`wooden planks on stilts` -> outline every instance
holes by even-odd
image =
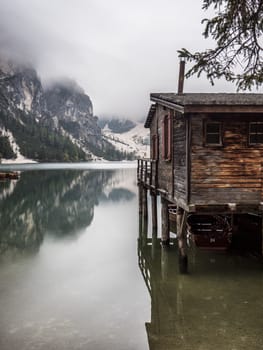
[[[186,211],[179,207],[177,207],[176,219],[177,223],[177,227],[178,245],[179,266],[179,271],[182,273],[187,273],[188,269],[187,245],[186,222],[186,219],[187,215]]]

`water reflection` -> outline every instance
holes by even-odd
[[[64,350],[124,350],[147,350],[147,338],[143,326],[144,320],[149,318],[149,298],[137,266],[136,236],[137,232],[137,199],[135,195],[137,191],[135,169],[128,169],[74,170],[68,171],[64,169],[39,172],[25,171],[12,189],[10,184],[1,190],[1,216],[6,225],[1,220],[1,231],[0,235],[5,258],[0,263],[0,349],[41,350],[53,349]],[[20,222],[13,222],[12,216],[19,216]],[[31,244],[34,253],[28,254]]]
[[[138,241],[138,248],[139,266],[145,282],[151,297],[151,320],[145,324],[150,350],[189,349],[201,350],[220,349],[228,350],[239,349],[263,349],[262,323],[263,305],[262,301],[263,285],[262,263],[244,257],[205,252],[193,249],[189,255],[191,273],[187,275],[180,274],[178,270],[178,259],[176,245],[165,249],[160,246],[160,240],[156,238],[152,240],[141,236]]]
[[[42,242],[45,235],[50,235],[57,238],[68,237],[72,238],[79,235],[83,230],[91,224],[94,216],[94,207],[101,201],[112,201],[131,200],[135,195],[133,192],[122,187],[122,183],[125,179],[125,175],[121,170],[117,171],[113,169],[105,170],[79,170],[65,169],[61,170],[24,171],[18,181],[11,181],[0,183],[0,255],[13,254],[27,252],[37,252]]]

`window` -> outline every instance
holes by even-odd
[[[249,144],[259,144],[263,143],[263,123],[261,122],[251,122],[253,123],[249,123]]]
[[[220,122],[206,122],[205,127],[205,144],[208,145],[222,145],[222,126]]]
[[[162,153],[163,159],[167,160],[171,160],[171,144],[172,140],[171,135],[172,129],[171,125],[172,121],[171,115],[169,114],[164,117],[162,123],[163,123],[162,128]]]

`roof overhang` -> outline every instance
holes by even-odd
[[[156,111],[156,104],[152,104],[148,113],[144,126],[145,128],[149,128],[151,124],[153,118]]]
[[[246,104],[207,104],[188,104],[182,105],[151,95],[151,101],[155,102],[165,107],[173,109],[178,112],[183,114],[190,113],[247,113],[263,113],[263,105],[251,104],[252,105]]]
[[[185,107],[178,104],[177,104],[167,101],[164,100],[153,96],[151,96],[151,101],[155,102],[169,108],[171,108],[181,113],[184,113],[185,111]]]

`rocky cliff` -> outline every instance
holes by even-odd
[[[45,102],[42,85],[35,70],[27,66],[21,65],[17,65],[10,61],[0,59],[0,108],[5,108],[14,113],[16,109],[17,109],[26,113],[30,113],[34,114],[35,118],[39,118],[46,114]]]
[[[88,153],[90,148],[97,148],[101,150],[105,144],[102,137],[101,128],[97,125],[98,118],[93,115],[93,108],[92,103],[89,97],[74,81],[68,80],[64,80],[48,87],[44,94],[46,105],[56,127],[60,127],[65,133],[71,136],[72,140]]]
[[[10,61],[1,59],[0,65],[0,144],[4,145],[0,151],[2,158],[6,158],[23,156],[40,161],[76,161],[93,159],[100,157],[111,160],[123,159],[125,154],[117,150],[103,137],[101,129],[98,125],[98,118],[93,115],[92,103],[88,95],[73,81],[66,80],[55,83],[44,89],[36,71],[32,67],[24,65],[17,65]]]

